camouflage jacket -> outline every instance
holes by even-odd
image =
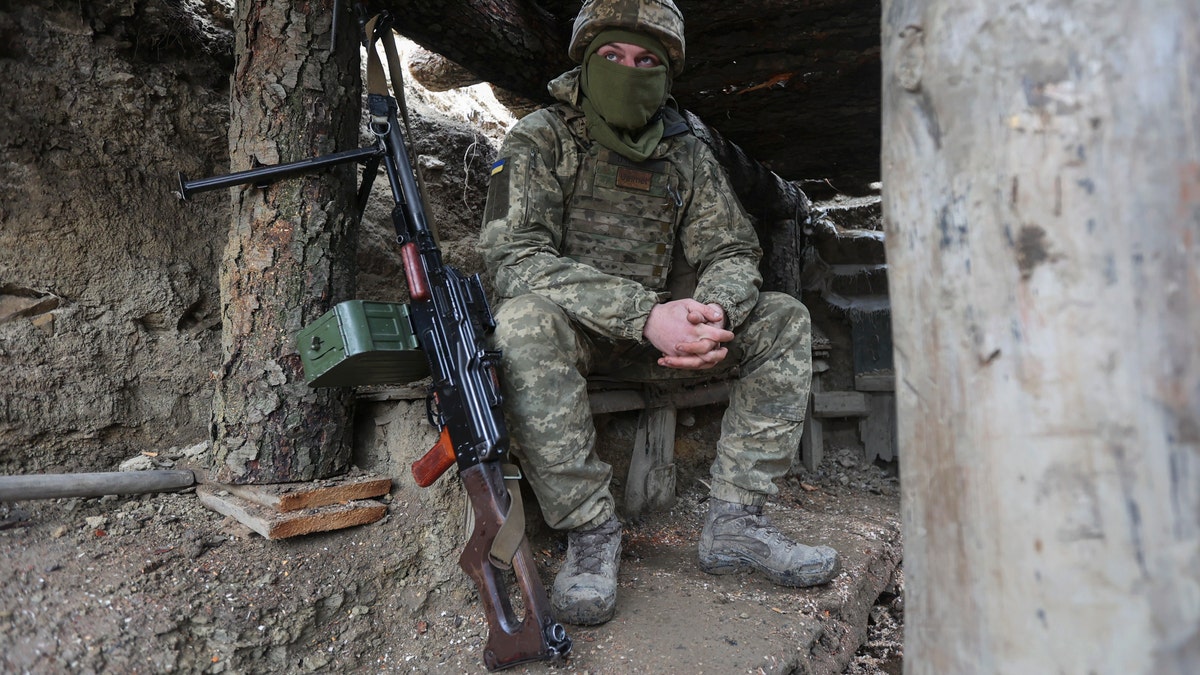
[[[568,233],[564,217],[573,194],[582,160],[592,146],[578,102],[578,67],[551,82],[550,91],[561,102],[522,118],[507,135],[494,168],[479,244],[484,261],[495,282],[500,301],[528,293],[539,294],[555,302],[588,329],[612,339],[643,340],[642,330],[653,306],[671,295],[619,274],[606,273],[563,254]],[[757,301],[761,277],[758,267],[762,252],[751,223],[710,149],[688,129],[678,112],[670,109],[665,136],[646,163],[663,161],[669,165],[674,205],[674,277],[694,273],[691,297],[702,303],[716,303],[724,309],[731,327],[741,325]],[[641,218],[630,217],[625,227],[645,227]]]

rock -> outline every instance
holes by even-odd
[[[203,441],[194,445],[182,449],[176,459],[195,460],[202,458],[209,452],[209,441]]]
[[[138,455],[122,462],[119,466],[119,471],[141,471],[152,470],[157,468],[155,463],[151,457],[144,455]]]

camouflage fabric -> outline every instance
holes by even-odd
[[[799,301],[785,294],[764,292],[746,320],[736,328],[728,357],[712,371],[688,371],[659,367],[654,347],[629,340],[612,340],[584,328],[551,300],[535,293],[508,300],[496,311],[495,345],[503,351],[501,374],[506,416],[515,451],[549,525],[563,529],[598,525],[614,512],[609,485],[613,469],[595,454],[595,430],[587,397],[586,376],[599,375],[635,382],[683,382],[719,376],[737,367],[739,376],[733,383],[712,470],[712,496],[721,500],[757,506],[777,490],[772,481],[789,469],[800,442],[811,377],[810,322],[808,311]]]
[[[642,331],[651,308],[667,297],[632,279],[604,272],[561,254],[568,232],[563,218],[576,190],[582,158],[591,146],[582,112],[574,104],[578,99],[577,68],[552,82],[551,91],[564,103],[526,116],[508,133],[493,171],[480,241],[484,262],[494,277],[498,301],[533,292],[553,300],[586,328],[615,339],[642,340]],[[696,284],[690,295],[699,302],[720,304],[732,326],[741,323],[755,303],[761,279],[758,267],[762,252],[749,219],[710,150],[687,130],[676,112],[673,134],[664,138],[647,163],[664,161],[669,165],[675,187],[659,199],[676,203],[673,214],[679,273],[695,272]],[[639,211],[620,214],[633,232],[644,226]]]
[[[786,471],[799,444],[811,375],[809,313],[798,300],[779,293],[759,293],[761,252],[752,226],[710,149],[687,131],[678,113],[668,108],[667,133],[645,165],[668,175],[647,180],[674,226],[670,276],[665,289],[655,280],[617,268],[586,264],[578,260],[589,254],[608,263],[621,261],[621,247],[644,240],[644,231],[661,227],[640,200],[627,201],[623,192],[595,190],[596,182],[610,179],[584,160],[595,152],[578,105],[577,68],[553,82],[550,89],[562,103],[522,118],[506,138],[494,168],[479,246],[497,291],[495,344],[503,353],[501,368],[505,413],[515,449],[551,527],[566,529],[600,524],[614,511],[609,485],[612,469],[594,453],[595,433],[586,391],[586,376],[600,374],[641,382],[704,379],[738,367],[712,471],[712,495],[726,501],[755,505],[776,491],[771,481]],[[643,328],[653,305],[674,297],[721,305],[736,336],[727,359],[714,371],[687,371],[658,367],[656,350],[642,337]],[[585,251],[590,226],[602,221],[609,235],[604,244]],[[576,193],[589,195],[590,202],[576,200]]]
[[[673,75],[678,75],[683,69],[685,58],[685,41],[683,16],[672,0],[584,0],[573,26],[572,35],[567,54],[574,62],[579,63],[592,40],[602,31],[614,28],[652,35],[666,47]]]
[[[634,162],[596,143],[583,158],[574,192],[569,199],[562,252],[564,256],[604,272],[636,281],[653,291],[665,290],[668,279],[678,208],[675,197],[677,193],[669,163],[662,161]],[[636,215],[638,227],[630,227],[630,215]]]

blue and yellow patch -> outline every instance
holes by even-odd
[[[491,175],[496,175],[503,171],[505,167],[507,162],[507,158],[501,158],[495,162],[492,166],[491,171]]]

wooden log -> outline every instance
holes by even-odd
[[[904,672],[908,675],[959,673],[1088,673],[1096,675],[1195,675],[1200,659],[1200,327],[1200,6],[1195,1],[1033,0],[1016,6],[984,0],[888,0],[883,10],[883,194],[891,293],[902,481],[905,593]]]
[[[220,272],[223,359],[215,383],[212,462],[216,480],[227,483],[272,483],[305,481],[344,473],[350,465],[352,432],[349,419],[354,397],[348,388],[310,388],[306,383],[294,336],[340,301],[354,296],[357,225],[355,168],[347,167],[276,183],[265,189],[241,188],[236,191],[233,217]],[[357,147],[360,108],[356,40],[352,30],[339,31],[337,48],[329,49],[331,22],[328,13],[281,0],[240,1],[235,25],[237,66],[231,82],[231,125],[229,131],[232,170],[299,160]]]
[[[543,102],[550,101],[545,86],[550,79],[573,66],[566,54],[570,25],[561,22],[534,3],[510,0],[492,0],[482,3],[459,0],[377,0],[372,8],[387,9],[399,18],[396,28],[403,35],[473,72],[478,78],[509,90],[531,96]]]
[[[441,55],[418,46],[406,54],[405,63],[414,79],[418,83],[425,89],[434,92],[443,92],[479,84],[482,80],[475,74]]]
[[[81,497],[93,497],[175,491],[193,486],[196,482],[195,473],[185,470],[153,470],[141,471],[55,474],[36,474],[12,476],[0,476],[0,501],[13,501]]]
[[[640,417],[626,483],[625,500],[625,512],[628,517],[637,517],[644,510],[659,510],[667,507],[675,500],[676,470],[673,458],[677,412],[673,406],[646,408]]]

